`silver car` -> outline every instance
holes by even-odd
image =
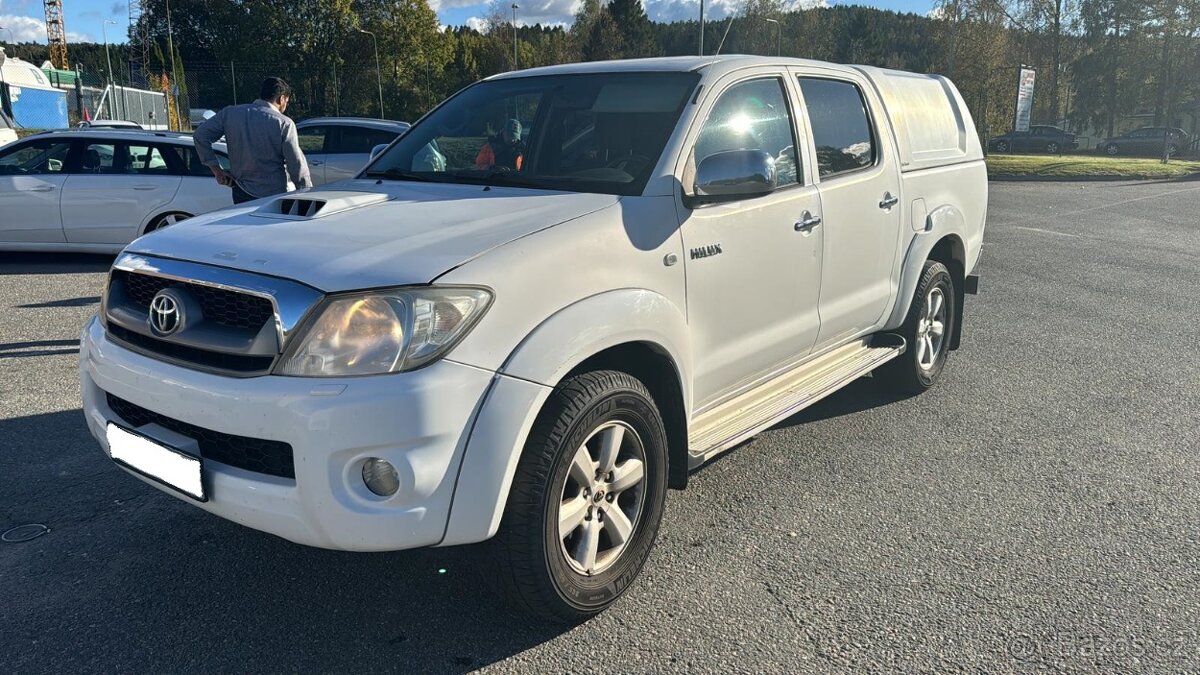
[[[391,143],[395,138],[407,131],[410,126],[407,122],[364,118],[340,117],[310,118],[297,124],[300,145],[308,161],[313,182],[316,186],[354,177],[369,161],[373,147]]]

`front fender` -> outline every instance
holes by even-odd
[[[608,348],[631,342],[646,343],[666,354],[676,365],[686,408],[690,410],[690,347],[683,313],[665,297],[650,290],[629,288],[610,291],[588,297],[558,311],[535,328],[508,357],[488,393],[472,432],[461,464],[443,545],[473,543],[490,538],[498,529],[521,452],[539,411],[558,382],[583,361]]]
[[[951,237],[955,244],[955,255],[965,261],[964,246],[966,227],[963,212],[953,205],[943,205],[930,212],[926,219],[925,228],[914,236],[909,244],[901,271],[897,300],[883,330],[894,330],[902,325],[908,313],[926,261],[936,245],[946,237]]]

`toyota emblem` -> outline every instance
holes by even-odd
[[[150,304],[148,321],[152,332],[161,337],[168,336],[178,331],[183,322],[183,308],[179,297],[165,289],[154,296]]]

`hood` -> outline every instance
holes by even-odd
[[[216,265],[296,280],[327,292],[430,282],[443,273],[506,242],[616,204],[616,196],[460,185],[352,180],[314,190],[295,192],[256,202],[251,205],[200,216],[140,238],[129,246],[128,251]]]

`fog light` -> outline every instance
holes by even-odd
[[[388,497],[395,494],[399,488],[399,478],[395,467],[387,461],[377,458],[370,458],[365,461],[362,471],[363,480],[370,491],[381,497]]]

